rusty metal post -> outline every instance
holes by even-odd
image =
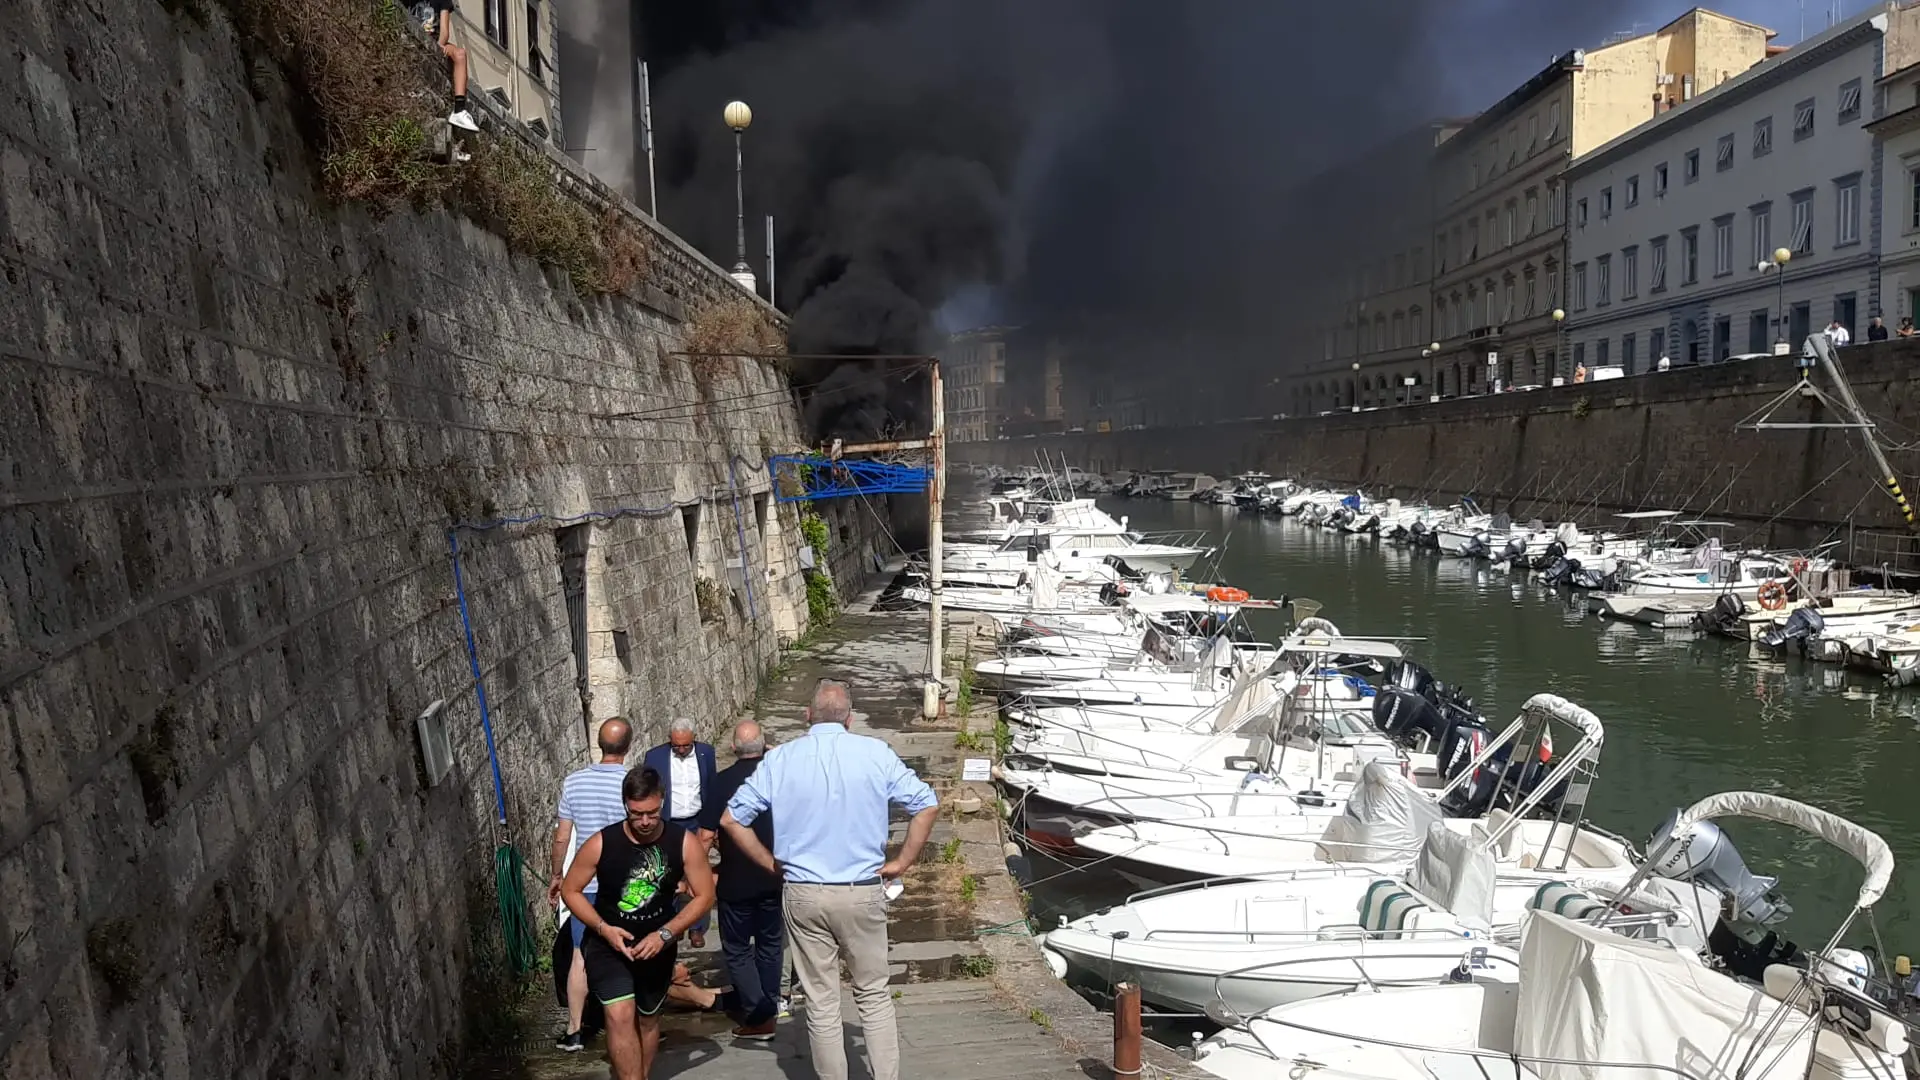
[[[1141,1072],[1142,1048],[1142,1021],[1140,987],[1135,983],[1123,982],[1115,985],[1113,1072],[1120,1077],[1138,1076]]]

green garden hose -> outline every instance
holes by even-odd
[[[534,931],[529,919],[527,903],[523,888],[523,861],[514,846],[502,843],[496,850],[495,862],[496,897],[506,957],[514,973],[524,975],[535,967],[538,950]]]

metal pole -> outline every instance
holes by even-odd
[[[1133,982],[1121,982],[1115,988],[1113,1071],[1119,1077],[1139,1076],[1142,1071],[1142,1021],[1140,987]]]
[[[643,146],[647,161],[648,194],[649,198],[649,214],[658,220],[654,146],[650,102],[650,80],[646,61],[640,61],[639,70],[642,104],[642,132]]]
[[[944,695],[943,620],[942,600],[943,582],[943,503],[946,468],[944,399],[938,358],[929,361],[933,421],[930,439],[933,459],[933,475],[929,484],[929,606],[930,678],[923,695],[923,715],[930,720],[939,716]]]
[[[748,269],[745,259],[743,173],[743,161],[742,150],[743,132],[736,130],[736,235],[737,246],[736,272],[744,272]]]
[[[774,216],[768,213],[765,220],[765,243],[767,286],[767,299],[770,306],[775,306],[775,259],[774,236]]]

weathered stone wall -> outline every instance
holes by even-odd
[[[589,718],[624,711],[651,736],[672,715],[719,720],[747,699],[774,651],[805,619],[795,514],[770,499],[765,455],[800,444],[792,398],[776,364],[678,357],[690,317],[736,286],[675,238],[660,233],[644,300],[587,296],[444,211],[378,219],[320,206],[289,92],[272,71],[252,71],[216,7],[202,24],[148,0],[19,0],[0,21],[0,655],[0,1074],[9,1080],[450,1075],[472,981],[470,931],[492,923],[493,790],[448,551],[449,525],[525,517],[531,521],[459,532],[464,583],[504,781],[506,835],[528,856],[530,895],[543,884],[546,834],[559,776],[585,762]],[[437,787],[425,782],[415,717],[443,699],[455,765]],[[825,509],[856,551],[879,531],[852,505]],[[577,555],[578,618],[569,617],[567,557]],[[731,590],[727,563],[745,556],[745,582]]]
[[[1898,509],[1877,487],[1877,479],[1855,431],[1839,428],[1740,430],[1737,426],[1795,384],[1798,374],[1787,360],[1758,360],[1537,391],[1293,420],[1088,434],[955,445],[954,458],[1017,466],[1033,464],[1040,449],[1097,471],[1186,468],[1223,476],[1252,467],[1313,482],[1361,485],[1376,493],[1446,498],[1470,493],[1484,505],[1548,517],[1573,514],[1596,525],[1612,512],[1651,508],[1689,509],[1750,524],[1757,533],[1783,545],[1818,542],[1850,529],[1903,529]],[[1920,443],[1920,343],[1900,341],[1848,349],[1842,359],[1856,393],[1892,443]],[[1814,401],[1795,397],[1772,416],[1777,421],[1839,421]],[[1909,487],[1920,486],[1920,453],[1895,451],[1891,458]]]

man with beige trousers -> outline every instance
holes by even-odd
[[[745,856],[784,879],[786,938],[805,1003],[813,1063],[819,1080],[847,1080],[848,1070],[841,1016],[840,962],[846,960],[874,1080],[900,1080],[901,1066],[893,1000],[888,981],[887,889],[914,863],[929,837],[939,811],[936,796],[883,740],[851,733],[852,704],[845,684],[822,679],[808,710],[808,735],[772,750],[730,801],[720,824]],[[886,859],[890,807],[896,804],[912,816],[900,854]],[[769,852],[749,828],[760,813],[775,814],[774,851]]]

